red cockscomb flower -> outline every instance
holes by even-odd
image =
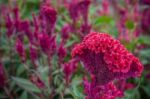
[[[117,89],[117,87],[111,82],[103,86],[104,85],[100,86],[95,85],[95,79],[92,79],[92,82],[89,82],[85,77],[84,79],[84,83],[83,81],[84,87],[84,91],[86,95],[85,99],[115,99],[117,97],[122,97],[123,96],[123,92],[121,90]]]
[[[108,34],[102,33],[91,33],[87,35],[80,44],[76,45],[72,52],[72,56],[74,57],[77,56],[83,63],[86,68],[90,73],[95,75],[96,79],[96,82],[101,85],[104,84],[105,84],[115,79],[125,79],[131,77],[140,76],[143,69],[142,65],[139,60],[138,58],[137,58],[129,52],[127,50],[118,40],[116,40]]]

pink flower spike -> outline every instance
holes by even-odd
[[[88,22],[88,12],[91,1],[89,0],[84,0],[78,3],[79,13],[80,11],[80,13],[83,17],[84,23],[87,24]]]
[[[66,53],[66,48],[65,48],[63,43],[61,43],[58,49],[58,55],[60,63],[63,61],[65,56],[66,56],[67,52]]]
[[[44,24],[44,25],[46,28],[46,33],[47,31],[50,36],[52,32],[53,33],[55,26],[57,18],[57,13],[55,9],[47,5],[43,5],[41,8],[40,14],[42,18],[42,20],[46,22],[48,24]]]
[[[0,88],[4,87],[6,83],[6,79],[5,75],[4,68],[1,62],[0,65]]]
[[[44,33],[40,33],[38,36],[39,43],[43,52],[49,56],[52,56],[56,50],[56,45],[55,36],[51,37],[49,37],[49,35]]]
[[[35,67],[36,68],[37,68],[36,61],[38,58],[38,50],[35,45],[31,44],[30,43],[30,47],[29,51],[30,57],[32,62]]]
[[[143,70],[143,67],[138,58],[137,58],[129,52],[127,50],[118,40],[116,40],[108,34],[103,33],[99,33],[93,32],[84,37],[83,41],[80,44],[76,45],[72,51],[72,57],[76,57],[80,59],[83,63],[85,68],[92,74],[95,75],[96,81],[99,85],[107,84],[109,82],[115,79],[126,79],[130,77],[133,77],[140,76]]]
[[[6,14],[5,22],[7,23],[5,23],[7,30],[7,36],[9,37],[13,34],[14,30],[13,26],[13,22],[9,14],[7,16]]]
[[[25,62],[26,58],[26,54],[24,46],[22,41],[18,39],[16,42],[16,43],[15,47],[17,52],[22,59],[23,62]]]
[[[68,62],[64,64],[63,65],[63,71],[65,75],[66,83],[69,84],[71,77],[75,71],[77,67],[77,63],[78,61],[79,60],[73,59]]]

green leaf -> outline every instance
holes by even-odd
[[[41,92],[39,88],[36,87],[33,83],[28,80],[21,78],[16,77],[12,77],[12,80],[20,87],[29,92],[33,92],[40,93]]]
[[[140,36],[138,40],[139,43],[142,44],[150,45],[150,40],[149,42],[150,38],[150,37],[145,35],[146,36]]]
[[[150,63],[149,59],[150,61],[150,49],[144,49],[140,51],[139,54],[143,64],[149,64]]]
[[[26,91],[24,91],[20,97],[20,99],[28,99],[28,95]]]
[[[134,27],[134,22],[130,20],[128,20],[128,22],[127,20],[125,24],[128,29],[133,29]]]
[[[111,24],[112,20],[113,21],[111,17],[109,16],[101,16],[99,17],[95,20],[94,24],[102,24],[107,23]]]
[[[146,85],[148,86],[142,86],[143,89],[150,98],[150,85]]]
[[[24,66],[20,65],[19,65],[17,69],[17,72],[16,72],[18,76],[22,74],[25,70]]]

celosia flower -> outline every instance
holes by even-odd
[[[42,79],[38,76],[34,74],[32,74],[30,78],[33,84],[35,84],[38,88],[42,89],[45,88],[45,84],[43,80],[42,82]]]
[[[91,29],[91,25],[87,23],[88,24],[85,24],[81,25],[81,35],[83,38],[86,34],[90,33]]]
[[[22,34],[26,34],[26,35],[30,41],[31,43],[33,39],[33,35],[30,29],[30,24],[28,20],[23,20],[25,21],[20,21],[19,26],[19,27],[18,31],[21,32],[25,32]]]
[[[64,59],[64,57],[65,57],[67,53],[66,52],[66,48],[65,48],[63,43],[61,43],[58,49],[58,55],[60,64]]]
[[[102,15],[108,15],[109,13],[109,4],[108,0],[102,0],[102,9],[103,7],[102,11]]]
[[[56,45],[55,36],[51,37],[48,36],[48,34],[42,33],[41,32],[38,36],[39,43],[44,53],[50,56],[53,55],[56,49]]]
[[[84,1],[80,1],[78,4],[78,8],[80,13],[83,17],[83,19],[86,25],[88,22],[88,12],[90,4],[90,0],[82,0]]]
[[[149,18],[150,14],[150,8],[146,8],[148,9],[144,9],[143,13],[142,11],[142,16],[141,23],[142,29],[145,33],[149,33],[150,31],[150,27],[149,29],[150,23],[150,16]]]
[[[61,36],[63,40],[64,41],[65,41],[69,38],[69,34],[71,31],[71,26],[68,24],[66,24],[62,27],[61,32]]]
[[[79,16],[78,7],[76,3],[70,3],[69,6],[69,14],[72,20],[73,20],[73,24],[75,24],[77,19],[78,19]]]
[[[6,16],[5,23],[7,30],[7,36],[10,37],[13,33],[14,31],[13,22],[9,14]]]
[[[63,65],[63,71],[65,75],[66,83],[69,84],[70,80],[70,79],[72,75],[75,71],[77,67],[77,61],[79,60],[73,59],[68,62],[64,64]]]
[[[88,82],[88,81],[85,77],[84,79],[84,91],[86,95],[85,99],[114,99],[118,97],[122,97],[123,96],[123,92],[117,89],[117,87],[111,82],[103,86],[99,86],[95,85],[94,80],[93,78],[92,81],[93,82]]]
[[[43,22],[47,23],[48,24],[43,24],[45,28],[46,26],[46,31],[50,36],[53,31],[55,27],[55,25],[57,18],[57,13],[55,9],[47,5],[43,5],[41,8],[40,14]]]
[[[127,79],[125,78],[140,76],[142,72],[143,68],[143,67],[138,58],[137,58],[129,52],[127,50],[118,40],[116,40],[108,34],[102,33],[95,33],[95,32],[87,35],[80,44],[76,45],[72,52],[72,56],[74,57],[78,57],[83,63],[85,67],[91,74],[95,75],[96,79],[96,82],[100,85],[106,84],[111,81],[115,79]]]
[[[6,79],[4,69],[2,63],[0,63],[0,88],[4,87],[4,86],[6,83]]]
[[[26,58],[26,54],[24,46],[22,41],[18,39],[17,40],[15,46],[17,52],[22,59],[23,62],[25,62]]]
[[[15,18],[14,23],[14,24],[16,28],[17,29],[19,28],[20,18],[19,12],[19,8],[17,7],[13,9],[14,15],[14,20]],[[17,31],[18,31],[19,30],[17,30]]]
[[[30,56],[31,60],[35,67],[36,69],[37,67],[37,66],[35,62],[37,60],[38,56],[38,50],[35,45],[31,44],[30,45],[30,51],[29,49],[30,53]]]
[[[34,31],[34,35],[35,39],[38,39],[39,27],[39,23],[36,16],[33,14],[32,15],[33,19]]]

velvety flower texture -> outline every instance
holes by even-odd
[[[2,63],[0,63],[0,88],[1,88],[5,85],[6,81],[4,70]]]
[[[84,87],[84,91],[86,95],[85,99],[116,99],[116,97],[122,97],[123,96],[123,92],[117,89],[117,87],[111,82],[107,84],[104,86],[96,86],[94,82],[94,78],[92,81],[93,82],[88,82],[88,81],[85,77],[84,79],[84,83],[83,81]]]
[[[127,79],[125,78],[140,76],[142,72],[143,68],[143,67],[138,58],[137,58],[129,52],[127,50],[118,40],[116,40],[108,34],[102,33],[98,33],[95,32],[91,33],[86,36],[85,37],[81,43],[75,46],[72,52],[72,56],[74,57],[78,57],[83,63],[85,67],[91,74],[95,75],[96,79],[96,83],[97,83],[100,85],[106,84],[111,81],[115,79]]]

